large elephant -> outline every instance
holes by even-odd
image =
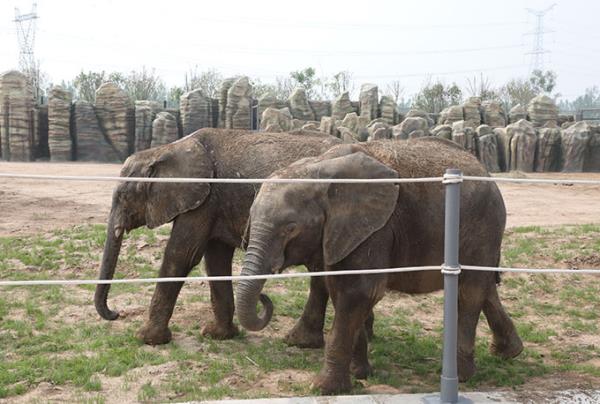
[[[280,271],[289,266],[309,262],[326,270],[357,269],[440,265],[443,261],[444,219],[444,191],[441,183],[317,184],[267,184],[262,186],[250,210],[249,240],[241,275],[264,274]],[[326,286],[335,308],[335,317],[326,348],[324,368],[315,383],[325,395],[351,389],[350,371],[358,378],[365,378],[371,371],[367,356],[367,342],[364,326],[367,315],[388,289],[411,293],[426,293],[442,288],[443,280],[440,270],[408,273],[340,276],[326,277]],[[460,168],[466,175],[487,176],[487,172],[474,156],[449,141],[435,138],[423,138],[406,141],[386,141],[336,146],[320,156],[302,160],[272,174],[277,178],[383,178],[440,176],[446,168]],[[514,357],[522,351],[522,343],[510,318],[501,304],[496,287],[498,278],[494,272],[463,271],[459,278],[459,309],[458,368],[460,380],[465,381],[475,372],[474,349],[476,326],[482,309],[493,333],[492,352],[504,358]],[[460,259],[463,264],[498,266],[506,214],[502,197],[496,185],[489,182],[464,182],[461,193]],[[261,330],[269,321],[273,308],[269,298],[261,292],[264,281],[244,280],[236,288],[237,314],[240,324],[250,330]],[[262,314],[256,314],[258,298],[266,307]]]
[[[114,192],[100,272],[100,279],[113,279],[124,233],[144,225],[153,228],[174,221],[160,270],[160,277],[185,277],[204,255],[207,275],[216,276],[230,275],[234,250],[241,245],[241,237],[245,229],[250,208],[258,187],[251,184],[165,183],[145,183],[127,182],[117,186]],[[257,133],[235,130],[202,129],[173,143],[139,152],[128,158],[121,171],[121,176],[130,177],[265,178],[275,170],[284,167],[301,158],[318,155],[340,142],[337,138],[315,132],[298,131],[291,133]],[[137,334],[147,344],[161,344],[170,341],[171,335],[168,325],[183,282],[157,284],[152,300],[147,321]],[[202,328],[202,333],[217,339],[232,338],[238,331],[232,321],[234,310],[232,282],[210,282],[212,308],[215,319]],[[324,282],[313,282],[317,300],[309,295],[307,314],[290,333],[289,342],[300,346],[323,346],[321,315],[314,314],[325,309],[327,298],[323,304]],[[96,310],[105,320],[116,320],[118,313],[108,308],[107,301],[110,285],[97,285],[95,299]]]

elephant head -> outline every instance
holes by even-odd
[[[99,278],[103,280],[113,278],[124,233],[144,225],[154,228],[171,221],[177,216],[202,205],[210,191],[210,183],[162,183],[140,182],[122,182],[113,192],[112,206],[108,222],[107,236],[104,249]],[[121,172],[121,177],[158,177],[162,178],[177,177],[210,178],[213,174],[213,166],[209,155],[202,143],[193,136],[189,136],[176,142],[142,151],[130,156],[125,162]],[[97,285],[94,300],[97,312],[106,320],[116,320],[118,313],[108,308],[107,299],[110,285]]]
[[[385,225],[395,209],[398,196],[398,186],[391,183],[367,184],[284,184],[266,183],[261,188],[250,211],[249,234],[245,237],[248,244],[241,275],[269,274],[282,271],[285,267],[311,262],[318,262],[328,266],[338,263],[344,259],[371,235]],[[396,178],[398,173],[367,154],[357,145],[339,145],[317,158],[304,159],[274,174],[275,178],[308,178],[331,179],[354,178]],[[272,303],[266,295],[261,294],[264,280],[244,280],[238,283],[236,294],[237,315],[241,325],[250,330],[259,331],[269,323],[272,312]],[[256,314],[256,305],[259,299],[264,307],[262,313]]]

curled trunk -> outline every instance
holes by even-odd
[[[105,243],[99,279],[104,280],[109,280],[113,279],[114,274],[123,238],[123,228],[120,226],[115,226],[115,220],[112,213],[107,230],[107,238]],[[107,299],[110,288],[110,284],[99,284],[96,288],[94,300],[95,306],[98,313],[101,317],[107,320],[115,320],[119,316],[118,312],[110,310],[107,304]]]
[[[258,331],[263,329],[269,322],[272,316],[273,310],[273,305],[270,299],[266,295],[261,293],[265,280],[256,280],[251,279],[239,281],[236,291],[236,308],[238,320],[243,327],[252,331]],[[264,254],[262,249],[256,246],[256,242],[251,239],[244,260],[242,272],[243,276],[267,274],[271,272],[264,267]],[[259,298],[263,306],[261,312],[257,314],[256,308]]]

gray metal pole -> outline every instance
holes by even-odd
[[[459,261],[459,239],[460,205],[460,177],[453,182],[452,178],[462,175],[461,171],[456,169],[447,169],[445,179],[445,226],[444,249],[444,314],[443,357],[440,396],[441,403],[455,403],[459,401],[458,392],[457,353],[458,287],[458,276],[460,272]]]

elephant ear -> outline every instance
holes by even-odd
[[[398,185],[391,183],[381,183],[377,184],[330,184],[327,191],[326,218],[323,233],[323,251],[325,264],[332,265],[339,262],[346,257],[370,236],[385,225],[395,209],[398,196]],[[329,178],[333,179],[350,178],[366,179],[385,178],[398,178],[397,172],[384,164],[362,152],[355,152],[347,155],[324,160],[314,164],[310,169],[314,173],[316,178]]]
[[[145,171],[148,177],[165,178],[213,178],[213,172],[212,161],[204,145],[192,137],[186,137],[176,142],[148,150],[148,152],[152,152]],[[210,192],[210,183],[145,183],[146,189],[146,224],[150,229],[172,221],[176,216],[196,208],[203,204]]]

